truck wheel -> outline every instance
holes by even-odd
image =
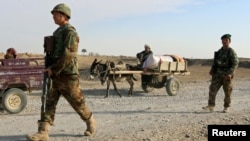
[[[171,96],[173,96],[177,95],[178,92],[180,87],[180,83],[179,80],[173,77],[171,79],[170,77],[167,81],[166,85],[166,89],[167,93]]]
[[[12,88],[8,90],[3,94],[2,100],[2,104],[4,109],[5,110],[9,113],[12,114],[16,114],[21,112],[22,111],[23,111],[27,104],[27,97],[25,93],[20,89],[16,88]]]
[[[153,91],[154,88],[150,86],[146,83],[142,83],[142,86],[141,84],[143,91],[144,89],[144,92],[148,93]]]

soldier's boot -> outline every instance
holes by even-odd
[[[92,136],[96,131],[96,121],[93,116],[92,113],[90,117],[88,120],[85,120],[87,127],[86,131],[84,133],[85,136]]]
[[[229,111],[229,107],[224,107],[223,113],[228,113]]]
[[[49,132],[50,124],[47,122],[38,122],[38,132],[32,135],[27,135],[27,136],[26,138],[30,141],[49,141]]]
[[[207,111],[213,112],[214,110],[214,106],[206,106],[204,107],[201,108]]]

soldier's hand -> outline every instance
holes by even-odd
[[[50,68],[46,68],[44,71],[44,72],[48,72],[48,76],[52,76],[53,73],[51,69]]]
[[[213,71],[211,69],[209,72],[209,75],[213,75]]]
[[[231,80],[232,78],[232,74],[231,76],[230,74],[226,76],[227,81],[228,80]]]

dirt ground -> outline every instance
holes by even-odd
[[[216,107],[213,113],[203,111],[201,107],[206,106],[208,99],[208,89],[211,79],[208,73],[210,67],[197,64],[189,66],[190,76],[175,76],[181,81],[181,87],[179,93],[175,96],[169,96],[166,91],[165,87],[157,89],[150,93],[146,93],[141,89],[140,82],[140,76],[136,75],[137,80],[134,87],[134,94],[131,98],[127,96],[129,86],[127,82],[118,82],[117,85],[123,97],[121,98],[117,95],[111,85],[110,96],[104,100],[106,89],[106,85],[101,85],[99,81],[91,81],[86,79],[88,70],[83,69],[88,68],[94,57],[80,57],[80,65],[82,69],[81,86],[83,92],[86,98],[86,102],[89,106],[95,117],[98,123],[96,134],[92,137],[87,137],[83,136],[86,125],[62,97],[58,103],[55,121],[55,125],[50,128],[50,141],[184,141],[207,141],[207,125],[216,124],[237,125],[250,124],[250,72],[249,68],[244,68],[240,67],[237,71],[234,80],[234,87],[231,106],[229,113],[222,113],[224,94],[221,88],[218,94],[216,101]],[[37,121],[39,117],[41,101],[40,102],[41,91],[36,91],[28,96],[28,104],[24,111],[18,114],[0,113],[0,141],[25,141],[25,134],[35,133],[37,130]]]

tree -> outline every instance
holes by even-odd
[[[82,49],[82,53],[84,54],[88,51],[86,49]]]

